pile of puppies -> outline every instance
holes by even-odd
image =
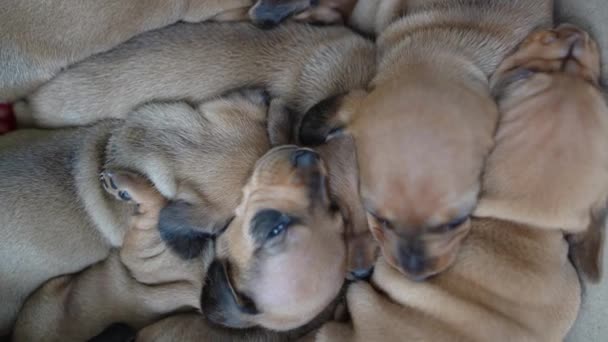
[[[0,138],[0,257],[0,335],[19,341],[129,340],[156,341],[242,340],[397,341],[563,340],[576,319],[581,301],[582,277],[598,282],[608,191],[608,110],[599,88],[599,48],[586,32],[568,24],[553,28],[551,0],[419,1],[190,0],[80,3],[76,0],[33,5],[27,1],[8,0],[0,8],[15,14],[0,27],[0,101],[12,102],[20,129]]]

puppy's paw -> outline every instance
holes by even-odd
[[[124,202],[136,204],[138,207],[138,212],[142,213],[153,207],[160,208],[164,203],[164,199],[162,196],[148,180],[141,176],[128,171],[106,170],[101,173],[99,178],[102,186],[105,191],[117,199]]]
[[[503,73],[518,68],[524,68],[534,72],[545,72],[549,73],[562,72],[582,78],[594,84],[598,83],[600,72],[600,63],[598,45],[585,31],[571,24],[563,24],[554,29],[543,30],[532,33],[520,46],[515,53],[507,58],[498,69],[497,73]]]

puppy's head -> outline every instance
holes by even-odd
[[[277,25],[290,16],[297,14],[306,10],[313,6],[317,6],[320,0],[258,0],[249,12],[250,17],[253,23],[264,28],[271,28]]]
[[[475,215],[515,221],[542,229],[565,231],[570,236],[573,259],[592,280],[599,278],[606,201],[608,195],[608,109],[597,85],[599,76],[599,57],[597,44],[583,31],[568,24],[553,30],[545,30],[534,33],[500,66],[492,81],[493,87],[502,115],[496,137],[496,145],[487,162],[483,183],[483,193]]]
[[[311,110],[304,119],[299,137],[306,142],[321,142],[343,133],[351,134],[355,141],[359,171],[361,199],[368,213],[370,226],[388,262],[413,279],[421,280],[445,270],[453,262],[460,245],[468,230],[468,218],[475,206],[480,185],[479,178],[485,157],[492,145],[496,107],[486,90],[460,81],[455,77],[443,76],[441,71],[412,69],[399,79],[377,84],[370,93],[355,92],[340,98],[327,100]]]
[[[345,252],[342,217],[329,200],[327,188],[325,166],[317,154],[311,150],[288,145],[274,148],[258,161],[252,176],[244,189],[242,201],[236,211],[236,215],[225,232],[217,238],[217,260],[212,267],[200,301],[203,313],[213,321],[226,326],[242,328],[257,325],[276,330],[288,330],[305,324],[324,310],[338,294],[343,284],[345,268]]]

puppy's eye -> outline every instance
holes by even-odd
[[[268,240],[273,238],[281,234],[287,229],[288,225],[288,224],[284,222],[280,222],[282,223],[277,224],[269,233],[267,238]]]
[[[251,232],[253,236],[258,242],[261,245],[267,241],[274,240],[278,237],[284,235],[283,233],[287,231],[290,225],[294,224],[294,220],[291,216],[274,209],[264,209],[257,213],[251,222]]]
[[[385,229],[391,229],[391,225],[390,221],[379,216],[373,212],[372,211],[368,211],[369,215],[370,215]]]
[[[448,223],[440,226],[433,229],[433,233],[443,233],[451,231],[456,229],[466,222],[469,218],[469,216],[466,216],[459,218]]]

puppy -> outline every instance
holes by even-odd
[[[104,118],[122,118],[137,105],[157,99],[168,100],[183,99],[194,103],[245,85],[266,87],[272,96],[282,98],[295,111],[302,113],[326,97],[366,86],[375,72],[375,49],[373,44],[342,27],[317,28],[299,24],[286,24],[269,31],[263,31],[250,24],[205,23],[201,24],[179,24],[139,36],[107,53],[95,56],[63,72],[15,107],[18,125],[23,126],[57,127],[88,124]]]
[[[257,162],[253,174],[244,189],[241,202],[237,208],[235,217],[222,235],[217,238],[217,259],[210,267],[208,284],[203,291],[201,302],[202,311],[214,322],[231,327],[241,328],[259,325],[276,330],[284,330],[298,327],[313,319],[336,298],[344,282],[346,253],[343,235],[344,223],[339,211],[329,198],[326,167],[316,152],[291,145],[284,145],[271,150]]]
[[[208,238],[226,225],[239,201],[241,189],[255,161],[270,148],[266,132],[267,98],[263,91],[241,91],[194,107],[184,103],[151,104],[137,109],[125,120],[109,120],[86,128],[45,131],[26,130],[14,132],[0,139],[0,204],[4,209],[0,217],[0,255],[4,261],[0,267],[0,300],[3,304],[0,310],[0,335],[8,332],[23,301],[34,289],[53,277],[76,272],[108,257],[111,248],[122,246],[129,215],[129,206],[116,201],[104,191],[99,181],[99,174],[103,168],[129,170],[148,178],[169,202],[161,212],[159,226],[164,239],[182,258],[189,259],[199,255]]]
[[[503,62],[494,77],[493,87],[502,115],[500,127],[496,137],[497,145],[489,158],[489,164],[485,171],[484,191],[475,215],[482,217],[492,217],[505,220],[515,217],[522,221],[539,228],[554,229],[558,227],[569,234],[573,245],[572,256],[578,267],[593,280],[600,280],[602,229],[596,226],[605,216],[608,194],[608,151],[604,148],[608,142],[608,109],[599,86],[600,72],[600,58],[596,42],[585,32],[572,25],[564,24],[553,30],[539,32],[530,36],[515,53]],[[532,148],[521,149],[524,144]],[[548,152],[537,155],[538,150]],[[523,195],[521,189],[529,189]]]
[[[140,0],[127,2],[107,0],[103,1],[85,2],[75,0],[63,1],[6,0],[0,4],[0,13],[4,13],[0,28],[0,102],[11,102],[26,95],[67,67],[95,54],[106,51],[143,32],[163,27],[179,21],[195,22],[209,20],[232,20],[247,19],[246,12],[253,4],[254,0],[172,0],[168,1],[148,0]]]
[[[471,231],[453,267],[424,283],[417,283],[403,277],[382,258],[373,274],[373,286],[359,282],[349,289],[347,299],[353,322],[351,327],[335,323],[327,324],[317,335],[317,341],[392,341],[413,340],[438,341],[562,341],[576,318],[580,306],[581,287],[576,271],[568,257],[568,244],[563,235],[574,233],[593,238],[604,223],[600,207],[605,204],[608,172],[608,157],[605,148],[608,138],[608,113],[597,86],[599,64],[596,45],[584,32],[570,26],[561,26],[555,30],[540,31],[531,35],[514,55],[507,59],[494,77],[495,90],[502,115],[497,134],[497,145],[489,157],[479,206],[471,223]],[[591,258],[575,258],[582,262],[596,263],[600,240],[585,245],[592,247],[580,255],[595,255]],[[595,269],[596,264],[582,269]]]
[[[193,309],[198,308],[198,294],[201,289],[205,271],[213,258],[213,243],[210,238],[199,258],[183,260],[171,251],[161,239],[157,226],[161,209],[166,206],[166,200],[144,179],[128,172],[106,172],[102,173],[104,188],[119,200],[137,204],[136,211],[126,231],[122,248],[112,252],[106,260],[96,264],[79,273],[57,277],[47,282],[26,301],[16,323],[13,335],[13,341],[86,341],[98,334],[108,325],[114,322],[123,322],[118,326],[113,326],[109,331],[125,332],[125,326],[138,329],[176,310]]]
[[[300,138],[305,143],[321,143],[341,134],[351,134],[355,140],[359,169],[361,199],[368,212],[370,228],[380,245],[387,262],[412,279],[424,280],[447,269],[454,261],[462,241],[470,229],[469,218],[476,206],[484,160],[492,147],[498,112],[489,90],[488,78],[495,70],[499,62],[535,27],[551,24],[552,0],[514,1],[450,1],[444,0],[396,1],[359,1],[353,12],[353,18],[364,31],[370,26],[378,36],[378,70],[367,92],[329,98],[307,114],[301,125]],[[367,14],[355,19],[358,12]]]

